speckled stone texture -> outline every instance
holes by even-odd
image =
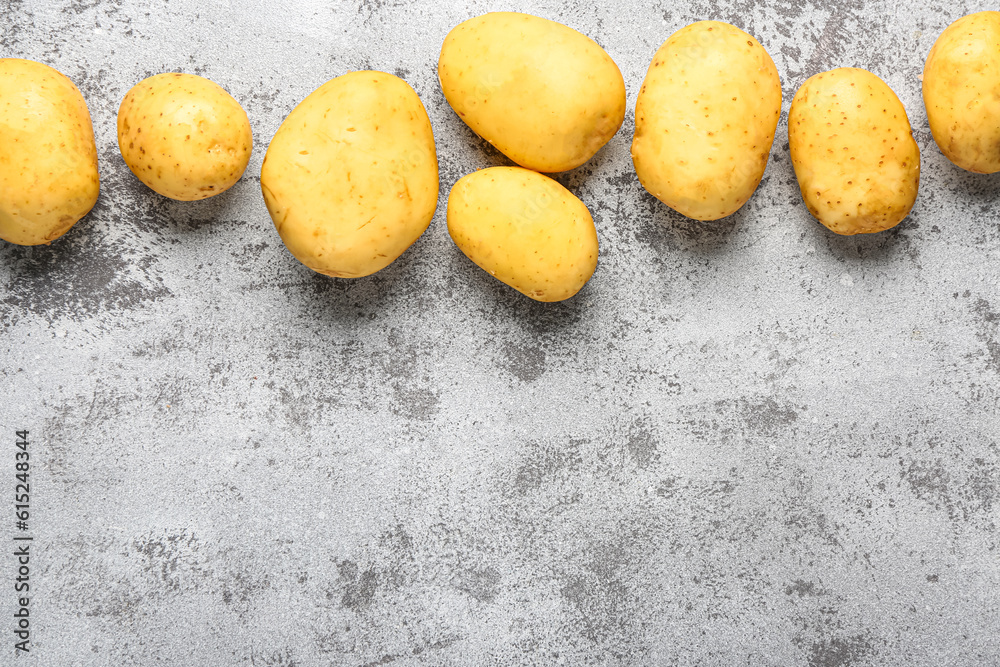
[[[0,0],[0,54],[45,61],[76,81],[91,108],[100,155],[102,197],[93,212],[51,247],[0,246],[0,479],[2,554],[12,553],[14,429],[30,429],[32,438],[33,632],[30,658],[13,658],[14,556],[0,558],[0,664],[46,666],[681,665],[1000,666],[1000,409],[999,177],[967,174],[948,163],[932,142],[920,96],[922,62],[940,30],[982,3],[816,0],[678,2],[460,2],[452,6],[387,0],[294,3],[204,0],[151,3]],[[784,114],[761,188],[741,212],[719,223],[692,223],[669,210],[640,188],[629,158],[635,99],[653,52],[674,30],[711,17],[752,32],[770,52],[783,79],[785,114],[796,88],[811,74],[847,64],[871,69],[895,90],[908,110],[923,157],[921,192],[913,212],[901,226],[873,237],[836,237],[813,221],[801,201],[789,158]],[[539,305],[498,283],[466,259],[447,237],[446,196],[457,178],[478,168],[508,163],[456,118],[439,91],[435,69],[440,44],[451,26],[491,9],[518,9],[563,22],[595,38],[619,64],[628,87],[629,117],[616,137],[588,164],[558,178],[591,208],[601,238],[600,266],[580,295],[562,304]],[[441,199],[432,226],[402,258],[375,276],[348,282],[311,273],[286,252],[265,210],[257,178],[267,144],[285,115],[311,91],[333,76],[365,67],[396,73],[418,91],[434,125],[441,168]],[[141,77],[181,70],[211,77],[245,105],[254,128],[254,155],[241,183],[204,202],[170,202],[133,178],[116,150],[115,117],[120,99]]]

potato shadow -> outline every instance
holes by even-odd
[[[989,174],[979,174],[962,169],[942,155],[941,160],[943,164],[939,166],[939,170],[944,171],[949,175],[952,189],[977,204],[993,204],[1000,193],[1000,172]]]
[[[456,298],[455,301],[474,301],[479,304],[475,308],[488,320],[498,323],[492,334],[498,338],[511,333],[515,326],[522,327],[534,336],[554,335],[571,328],[583,320],[586,312],[593,305],[595,298],[591,280],[574,296],[560,302],[539,302],[521,293],[490,275],[467,257],[454,243],[450,243],[447,260],[447,270],[462,286],[456,291],[465,293],[465,298]]]
[[[640,228],[638,238],[659,252],[680,252],[703,257],[718,256],[726,254],[732,247],[732,240],[735,230],[741,226],[748,214],[746,204],[731,215],[716,221],[701,221],[690,218],[679,213],[660,201],[640,186],[639,204],[647,209],[649,223]]]
[[[376,319],[397,312],[399,307],[420,313],[432,311],[434,290],[427,273],[421,265],[422,256],[427,255],[428,233],[426,232],[399,257],[384,268],[370,275],[357,278],[343,278],[327,276],[312,270],[297,260],[284,246],[280,246],[281,261],[277,278],[281,292],[293,310],[319,321],[347,324]]]
[[[99,217],[102,221],[116,225],[121,230],[132,229],[157,236],[162,240],[172,235],[179,241],[185,236],[204,236],[213,225],[235,220],[240,209],[248,207],[248,199],[259,195],[259,179],[248,170],[239,181],[227,190],[209,198],[195,201],[179,201],[159,194],[140,181],[118,156],[119,160],[107,166],[101,177],[101,192],[97,203],[89,215]],[[270,220],[265,215],[265,222],[270,226]]]
[[[50,322],[62,317],[80,321],[104,314],[137,309],[149,302],[171,297],[169,289],[146,270],[145,254],[140,257],[130,235],[109,234],[109,217],[104,214],[109,202],[99,203],[66,233],[49,244],[24,246],[0,242],[0,264],[8,271],[7,282],[0,297],[0,321],[16,310],[29,312]]]
[[[162,196],[140,183],[145,190],[146,204],[166,221],[170,231],[180,234],[202,234],[207,232],[211,226],[236,217],[229,214],[237,209],[240,201],[251,195],[247,190],[253,190],[253,184],[242,180],[222,193],[205,199],[194,201],[181,201]]]
[[[908,235],[921,226],[918,198],[913,210],[897,225],[887,230],[873,233],[850,235],[840,235],[828,229],[818,220],[810,214],[803,204],[792,222],[805,228],[806,237],[816,248],[825,247],[830,255],[842,263],[857,264],[875,261],[888,261],[901,252],[916,260],[917,254]]]
[[[87,227],[94,213],[93,209],[61,236],[46,244],[28,245],[21,245],[0,240],[0,264],[9,269],[11,281],[27,278],[31,279],[39,277],[46,272],[56,271],[70,264],[85,259],[87,253],[95,243],[95,237]]]

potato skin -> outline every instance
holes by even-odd
[[[984,11],[960,18],[949,26],[937,39],[926,60],[922,83],[923,96],[931,131],[936,143],[948,159],[963,169],[978,173],[994,173],[1000,170],[1000,11]]]
[[[544,302],[555,302],[570,298],[584,286],[596,269],[598,254],[598,240],[591,214],[583,202],[556,181],[537,172],[517,167],[493,167],[466,175],[455,184],[449,196],[447,212],[448,229],[453,240],[466,256],[497,279],[533,299]]]
[[[919,185],[920,157],[904,107],[888,85],[875,75],[863,69],[842,68],[814,75],[804,83],[794,97],[789,114],[788,127],[791,158],[803,198],[810,212],[829,229],[843,235],[878,232],[893,227],[906,217],[915,202]]]
[[[609,141],[622,124],[627,103],[623,75],[609,55],[592,39],[562,24],[532,15],[509,12],[495,12],[476,17],[458,25],[448,34],[442,46],[438,66],[441,88],[448,102],[470,128],[520,166],[543,172],[561,172],[581,166]]]
[[[332,79],[305,98],[285,119],[270,143],[261,171],[261,188],[272,220],[288,250],[307,267],[331,277],[356,278],[374,273],[394,261],[427,229],[436,208],[439,184],[438,167],[432,128],[420,99],[408,84],[391,74],[363,70]]]
[[[773,61],[756,39],[734,26],[716,21],[700,21],[679,30],[666,40],[654,56],[637,99],[635,129],[631,152],[636,173],[644,188],[674,210],[697,220],[716,220],[735,213],[753,195],[765,171],[781,109],[781,83]]]
[[[98,159],[90,115],[84,98],[72,81],[51,67],[34,61],[4,57],[0,62],[0,238],[8,242],[21,245],[47,244],[64,234],[93,208],[99,196]]]
[[[119,148],[127,166],[142,182],[160,195],[182,201],[202,200],[228,190],[240,179],[248,163],[253,144],[250,123],[243,107],[220,86],[200,76],[182,73],[162,73],[140,81],[126,94],[119,108],[117,126]]]

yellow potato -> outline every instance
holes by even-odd
[[[354,278],[370,275],[393,262],[425,231],[435,211],[438,194],[438,167],[431,123],[419,98],[407,83],[387,73],[363,70],[332,79],[305,98],[285,119],[270,143],[261,171],[261,188],[272,220],[289,251],[306,266],[328,276]]]
[[[252,148],[252,133],[247,115],[241,105],[220,86],[200,76],[180,73],[162,73],[139,82],[126,95],[119,108],[117,126],[119,148],[127,166],[146,185],[163,196],[182,201],[201,200],[221,193],[233,186],[241,177],[248,163]]]
[[[519,167],[493,167],[462,177],[454,186],[448,199],[447,220],[450,236],[466,256],[497,279],[535,300],[546,302],[562,301],[576,294],[590,278],[596,269],[598,254],[598,239],[592,218],[584,203],[557,182],[544,175]]]
[[[841,68],[813,76],[804,83],[794,97],[789,114],[788,125],[791,158],[803,198],[810,212],[823,224],[836,233],[846,235],[878,232],[895,226],[909,213],[916,199],[919,181],[920,157],[904,107],[890,88],[878,77],[863,69]]]
[[[1000,170],[1000,45],[1000,11],[984,11],[966,16],[954,22],[938,37],[927,58],[923,75],[923,96],[931,131],[936,142],[946,157],[959,167],[977,173],[994,173]]]
[[[753,195],[764,173],[781,110],[781,84],[775,65],[764,48],[751,36],[730,24],[701,20],[674,33],[655,54],[637,99],[635,133],[631,151],[635,170],[644,188],[670,207],[684,215],[699,220],[715,220],[733,214]]]
[[[99,192],[98,158],[90,116],[85,101],[77,87],[66,77],[49,66],[28,60],[5,58],[0,60],[0,239],[20,245],[47,244],[65,233],[95,206]]]
[[[451,106],[470,128],[516,163],[541,172],[559,172],[576,168],[591,158],[617,132],[624,118],[626,103],[624,80],[616,64],[596,42],[563,24],[526,14],[498,11],[467,20],[448,33],[440,53],[438,70],[442,91]]]

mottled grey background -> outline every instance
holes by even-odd
[[[94,211],[51,247],[0,246],[0,481],[0,554],[13,551],[13,431],[30,428],[33,444],[33,652],[24,665],[336,666],[389,665],[1000,665],[1000,419],[1000,219],[995,205],[1000,178],[965,174],[943,159],[928,131],[918,76],[935,37],[953,20],[986,4],[835,1],[614,3],[462,1],[447,7],[396,0],[291,3],[203,0],[140,3],[0,0],[0,55],[40,59],[73,78],[89,102],[100,152],[102,195]],[[814,223],[801,202],[789,158],[783,117],[763,184],[746,208],[725,222],[695,224],[666,209],[639,187],[628,155],[635,98],[654,50],[674,30],[704,17],[727,20],[753,33],[769,49],[783,78],[785,106],[808,75],[844,64],[867,67],[891,84],[910,114],[924,160],[920,195],[911,217],[892,231],[868,237],[839,238]],[[621,66],[629,93],[629,116],[619,134],[588,164],[559,178],[591,207],[601,239],[600,267],[586,288],[568,303],[539,305],[496,282],[468,261],[448,239],[444,216],[447,193],[461,175],[505,160],[467,130],[446,104],[434,74],[439,47],[451,26],[497,7],[523,10],[561,21],[597,39]],[[347,282],[312,274],[286,252],[264,208],[257,178],[267,143],[292,106],[327,79],[361,67],[395,72],[419,92],[435,129],[441,169],[440,208],[429,230],[399,261],[373,277]],[[227,88],[247,108],[256,138],[253,158],[244,179],[228,193],[197,204],[166,201],[135,181],[116,150],[115,115],[123,94],[143,77],[171,69],[203,74]],[[0,664],[12,664],[13,557],[0,564]]]

